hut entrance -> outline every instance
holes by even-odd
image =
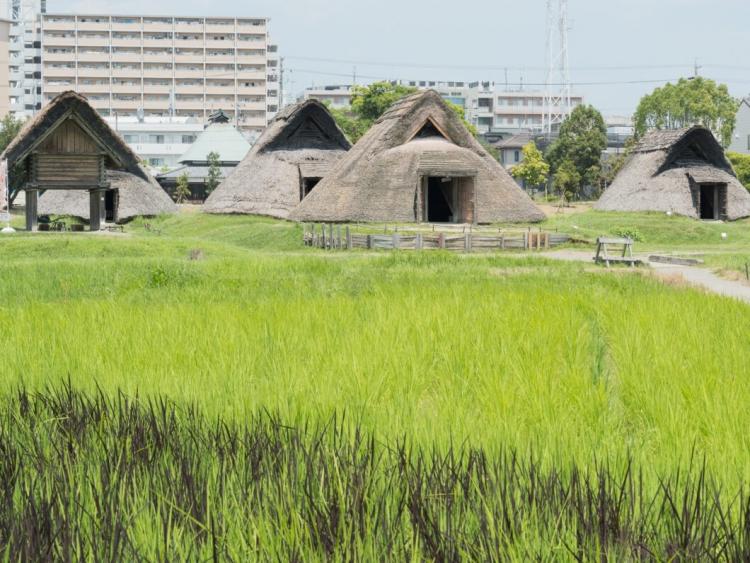
[[[428,176],[423,179],[423,219],[431,223],[471,223],[474,219],[474,182],[472,177],[461,178]]]
[[[726,207],[726,185],[712,184],[700,184],[699,215],[702,220],[719,220]]]
[[[119,196],[117,190],[106,190],[104,198],[104,218],[106,223],[117,223],[117,211]]]
[[[310,193],[317,185],[320,182],[322,178],[316,177],[308,177],[306,178],[302,178],[301,190],[300,197],[300,201],[306,198]]]

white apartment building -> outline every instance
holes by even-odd
[[[17,117],[24,118],[32,116],[42,106],[41,77],[41,15],[46,9],[46,0],[0,0],[0,17],[10,21],[7,92],[3,89],[3,99],[2,106],[6,105],[5,98],[7,94],[7,109]]]
[[[492,131],[541,130],[544,116],[548,108],[545,104],[547,96],[543,91],[528,91],[524,90],[510,91],[490,82],[477,82],[395,81],[392,83],[424,89],[434,89],[447,100],[465,109],[466,120],[475,125],[480,133],[486,133]],[[313,98],[326,102],[337,108],[345,107],[351,104],[352,85],[337,85],[311,88],[307,89],[304,94],[305,99]],[[572,107],[583,104],[583,97],[574,94],[571,98]]]
[[[280,65],[277,46],[270,44],[267,18],[140,16],[44,14],[41,21],[41,69],[43,104],[63,91],[73,89],[84,95],[103,116],[118,120],[136,117],[193,119],[202,126],[212,112],[222,109],[245,133],[261,132],[280,109]]]
[[[109,125],[119,133],[130,147],[142,160],[147,165],[157,172],[165,167],[173,168],[178,165],[180,157],[188,151],[198,137],[204,130],[204,123],[196,118],[188,117],[175,117],[170,119],[155,117],[110,117],[105,118]]]

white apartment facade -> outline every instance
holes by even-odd
[[[466,120],[475,125],[480,133],[486,133],[491,131],[542,130],[544,116],[548,109],[546,105],[547,96],[544,91],[508,90],[491,82],[477,82],[395,81],[392,83],[424,89],[434,89],[444,98],[465,109]],[[304,99],[314,98],[328,103],[337,108],[345,107],[351,104],[352,86],[346,85],[311,87],[304,92]],[[574,95],[570,98],[572,107],[583,104],[583,96]]]
[[[162,119],[194,120],[202,126],[212,112],[222,109],[246,134],[262,131],[279,110],[281,89],[278,48],[269,41],[268,20],[263,18],[142,16],[43,14],[41,20],[41,67],[43,104],[63,91],[73,89],[83,94],[102,115],[112,120],[137,118],[141,120]]]
[[[6,94],[8,111],[17,117],[24,119],[33,115],[42,107],[41,76],[41,15],[46,9],[46,0],[0,0],[0,17],[10,20],[7,92],[3,89],[3,107]]]

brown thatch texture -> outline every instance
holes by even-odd
[[[107,175],[113,189],[118,191],[117,220],[121,223],[140,216],[154,216],[175,213],[176,207],[172,200],[154,179],[146,181],[127,172],[117,171],[108,171]],[[80,190],[51,190],[46,192],[39,198],[38,211],[39,215],[66,215],[88,220],[90,213],[90,200],[88,191]]]
[[[702,127],[693,127],[684,129],[667,131],[653,131],[644,137],[610,187],[604,193],[594,209],[605,211],[639,211],[669,212],[693,218],[699,218],[698,195],[700,184],[707,183],[727,184],[727,200],[726,219],[733,220],[750,216],[750,194],[737,179],[730,164],[725,157],[723,149],[710,131]]]
[[[436,92],[427,91],[411,95],[394,104],[290,216],[293,220],[344,222],[358,221],[373,222],[387,221],[412,222],[417,220],[417,195],[421,176],[475,176],[476,208],[476,221],[480,223],[542,221],[544,215],[495,159],[490,156]],[[439,133],[434,136],[416,137],[426,125]]]
[[[7,159],[10,170],[20,160],[26,158],[40,140],[71,114],[76,113],[86,125],[92,134],[106,149],[110,157],[109,167],[125,170],[150,182],[150,177],[140,165],[138,157],[125,142],[119,134],[115,132],[83,96],[73,91],[65,91],[52,100],[32,119],[27,122],[15,138],[0,156],[0,159]]]
[[[313,169],[315,174],[324,174],[352,147],[326,107],[317,101],[311,100],[290,107],[281,112],[272,122],[247,156],[234,171],[207,199],[204,206],[204,212],[219,214],[250,214],[287,218],[292,210],[299,204],[302,177]]]

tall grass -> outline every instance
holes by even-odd
[[[545,467],[533,453],[520,455],[508,448],[492,454],[481,448],[459,447],[425,448],[404,439],[383,445],[370,432],[337,416],[292,427],[267,412],[242,423],[206,418],[198,407],[180,408],[164,399],[147,400],[102,392],[86,395],[64,385],[35,394],[22,390],[0,398],[0,555],[6,560],[389,560],[476,561],[581,560],[747,560],[750,500],[742,490],[734,490],[728,499],[699,461],[661,477],[657,489],[646,489],[637,466],[628,465],[621,469],[595,463],[587,466]]]

